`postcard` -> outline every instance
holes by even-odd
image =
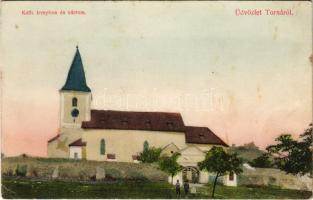
[[[248,199],[309,199],[312,194],[312,3],[307,1],[2,1],[1,6],[1,174],[2,198],[35,199],[39,198],[88,199],[98,198],[185,199],[189,198]]]

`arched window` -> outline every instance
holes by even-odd
[[[77,106],[77,103],[78,101],[76,97],[72,98],[72,106],[75,107]]]
[[[143,148],[144,151],[149,149],[149,145],[148,141],[144,141]]]
[[[100,146],[100,153],[101,155],[105,155],[105,140],[103,139],[101,139]]]

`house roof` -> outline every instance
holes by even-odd
[[[228,146],[226,143],[213,133],[210,129],[206,127],[202,127],[186,126],[185,133],[185,138],[187,143],[198,144],[215,144],[219,145]]]
[[[91,121],[86,121],[82,123],[82,128],[87,129],[110,129],[133,130],[140,130],[159,131],[163,131],[184,132],[185,126],[182,117],[179,113],[155,112],[142,112],[122,111],[100,110],[91,110]]]
[[[82,139],[81,138],[69,144],[68,146],[86,146],[86,142],[82,142]]]
[[[197,144],[215,144],[219,145],[228,146],[224,141],[217,136],[207,127],[203,127],[185,126],[182,117],[179,113],[155,112],[143,112],[123,111],[101,110],[91,110],[91,120],[82,122],[82,128],[87,129],[107,129],[130,130],[138,130],[159,131],[163,131],[184,132],[185,134],[186,143]]]
[[[180,149],[176,146],[178,145],[176,145],[172,142],[168,144],[163,147],[162,150],[163,150],[171,146],[173,146],[178,149]]]
[[[49,143],[59,138],[60,136],[60,134],[57,135],[52,138],[48,140],[48,144]]]
[[[69,70],[67,78],[65,85],[61,88],[61,91],[68,91],[68,90],[72,91],[76,91],[89,92],[91,91],[89,87],[87,86],[84,69],[83,66],[82,61],[78,47],[77,47],[75,55]]]
[[[200,149],[200,148],[193,144],[189,145],[179,150],[180,153],[185,151],[188,150],[192,149],[193,148],[202,153],[204,153],[206,152]]]

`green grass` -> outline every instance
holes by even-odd
[[[175,190],[174,187],[167,183],[161,182],[126,181],[122,180],[111,182],[102,182],[90,183],[74,182],[56,181],[50,180],[44,181],[25,179],[21,179],[12,177],[10,178],[7,177],[2,179],[2,192],[3,198],[82,198],[158,198],[165,199],[176,198]],[[288,190],[270,187],[229,187],[218,185],[216,188],[216,198],[224,199],[227,198],[247,198],[251,199],[255,198],[268,199],[294,199],[307,199],[311,196],[312,192],[293,190]],[[196,196],[191,196],[188,198],[210,198],[212,189],[211,185],[196,189],[198,193]]]
[[[176,198],[174,188],[170,184],[162,182],[151,182],[129,181],[122,181],[89,183],[56,181],[48,180],[50,181],[38,181],[25,179],[7,178],[2,179],[2,192],[3,198],[73,198]]]
[[[312,192],[308,191],[293,190],[287,189],[281,189],[277,187],[270,187],[266,186],[262,187],[250,187],[242,186],[234,187],[219,185],[217,185],[215,191],[215,198],[222,199],[230,199],[228,198],[237,199],[307,199],[312,196]],[[199,193],[200,191],[203,195],[211,197],[212,189],[212,185],[206,185],[206,186],[202,188],[201,187]]]

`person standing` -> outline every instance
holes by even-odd
[[[183,186],[184,186],[185,197],[186,196],[188,196],[189,190],[189,185],[188,181],[185,181]]]
[[[177,197],[180,197],[180,184],[178,179],[175,186],[176,186],[176,193]]]

